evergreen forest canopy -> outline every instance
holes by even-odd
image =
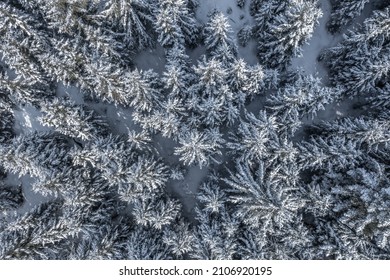
[[[390,259],[390,0],[228,0],[231,5],[227,11],[210,10],[206,22],[199,21],[198,14],[206,5],[207,0],[0,0],[0,259],[331,259]],[[308,55],[305,48],[325,16],[327,34],[339,39],[321,51],[317,63],[327,70],[324,78],[293,66],[293,60]],[[188,210],[188,201],[183,194],[194,170],[197,176],[204,174],[193,195],[196,201],[193,211]],[[236,32],[232,27],[230,13],[249,11],[251,20]],[[140,55],[157,53],[162,69],[139,67]],[[334,116],[323,118],[323,112],[346,103],[348,109]],[[258,61],[252,64],[240,55],[244,51],[255,52]],[[112,110],[117,114],[127,112],[121,124],[112,120]],[[20,125],[21,115],[32,122],[30,130]],[[65,94],[63,88],[77,89],[77,95]],[[130,128],[126,134],[117,127],[125,124]],[[325,3],[332,9],[326,16]],[[202,53],[194,60],[193,52]]]

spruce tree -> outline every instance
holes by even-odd
[[[331,1],[332,6],[332,10],[331,17],[327,25],[328,30],[332,33],[337,33],[341,27],[345,26],[351,22],[355,18],[361,14],[365,6],[370,0],[340,0],[336,1]]]
[[[9,143],[0,145],[0,162],[6,171],[16,174],[20,176],[29,175],[33,177],[42,178],[46,177],[53,171],[60,170],[68,160],[68,153],[69,149],[67,141],[59,135],[51,133],[34,132],[29,134],[19,136],[15,138]]]
[[[270,1],[259,1],[258,8],[255,13],[256,23],[256,34],[258,42],[258,56],[265,66],[272,68],[283,68],[289,63],[291,58],[301,55],[301,46],[310,38],[319,19],[322,15],[322,11],[318,7],[317,1],[313,0],[308,1],[298,0],[284,1],[272,0]]]
[[[84,107],[86,106],[77,105],[73,102],[69,100],[54,99],[54,100],[43,105],[42,108],[43,116],[38,119],[45,126],[53,127],[55,131],[70,137],[80,139],[84,141],[90,140],[106,133],[108,126],[106,122],[92,111]]]

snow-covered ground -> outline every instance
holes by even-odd
[[[16,135],[22,134],[35,131],[51,131],[52,129],[41,124],[38,119],[42,114],[37,108],[31,105],[25,105],[24,107],[20,108],[14,110],[15,123],[14,124],[14,131]]]
[[[141,52],[137,54],[133,61],[137,68],[141,70],[145,70],[153,69],[156,73],[161,74],[164,70],[166,61],[165,60],[165,53],[164,49],[161,45],[157,44],[156,48],[152,50],[146,50]]]
[[[4,185],[10,186],[17,187],[21,185],[23,190],[24,202],[21,207],[19,207],[15,212],[20,214],[25,213],[31,210],[35,206],[52,199],[52,197],[45,197],[40,194],[33,191],[32,184],[35,180],[28,175],[20,177],[15,174],[9,173],[4,181]]]
[[[75,86],[66,86],[62,83],[60,81],[57,86],[57,96],[60,97],[64,97],[68,98],[77,104],[83,104],[84,102],[84,98],[83,94],[79,88]]]

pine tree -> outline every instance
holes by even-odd
[[[371,240],[379,247],[388,250],[390,249],[390,227],[387,219],[388,213],[389,189],[385,187],[388,185],[389,179],[386,175],[382,177],[382,170],[368,170],[364,168],[358,168],[349,170],[340,183],[337,184],[332,190],[332,194],[334,194],[335,204],[333,211],[335,211],[341,223],[346,225],[354,230],[358,234],[363,237]]]
[[[297,116],[301,119],[306,116],[314,118],[319,110],[325,110],[325,106],[330,104],[335,101],[337,101],[340,95],[340,90],[336,88],[323,87],[320,80],[311,76],[306,76],[302,74],[298,73],[298,76],[296,80],[293,84],[288,84],[284,87],[278,90],[277,94],[270,97],[267,102],[270,109],[277,114],[280,119],[280,122],[285,123],[294,116]]]
[[[386,186],[389,177],[384,172],[384,166],[372,160],[367,160],[359,166],[346,169],[340,172],[326,169],[320,176],[314,176],[308,190],[309,208],[312,212],[313,220],[309,224],[315,228],[316,241],[319,245],[315,253],[317,258],[358,259],[384,258],[388,253],[388,224],[385,218],[387,210],[386,204],[388,193]]]
[[[43,116],[38,119],[42,125],[52,127],[58,132],[67,136],[80,139],[84,141],[97,137],[100,135],[104,135],[108,127],[107,123],[102,118],[98,116],[92,111],[84,107],[86,106],[77,105],[73,102],[69,100],[54,99],[54,100],[43,105],[42,108]]]
[[[163,240],[163,232],[150,228],[136,227],[131,233],[128,238],[126,252],[124,259],[131,260],[167,260],[172,259],[172,255],[170,253],[169,245],[165,244]]]
[[[275,176],[277,170],[273,170],[266,167],[264,162],[260,161],[258,168],[253,171],[247,163],[237,165],[235,172],[230,171],[230,177],[224,180],[230,188],[229,201],[237,205],[235,213],[237,217],[250,228],[260,228],[264,234],[273,232],[274,230],[284,228],[297,214],[297,213],[305,204],[304,200],[301,198],[297,188],[280,182]]]
[[[239,77],[234,77],[237,73],[233,67],[242,68],[234,58],[228,66],[215,57],[207,61],[205,57],[195,68],[195,73],[197,80],[189,89],[190,95],[187,100],[187,107],[194,112],[194,121],[197,117],[201,122],[210,127],[217,127],[225,123],[231,125],[238,119],[240,110],[243,106],[246,99],[246,90],[243,84],[245,81],[244,73]]]
[[[359,143],[355,140],[349,140],[342,136],[335,135],[330,137],[319,137],[313,138],[308,141],[304,141],[298,146],[299,150],[299,160],[302,168],[316,170],[324,169],[333,170],[344,170],[355,166],[367,159],[366,155],[361,149]]]
[[[222,50],[226,50],[234,58],[237,54],[236,44],[231,36],[232,30],[227,18],[221,13],[215,13],[210,19],[204,29],[204,42],[207,50],[210,54],[214,54],[211,56],[221,55]]]
[[[123,224],[113,225],[106,224],[98,228],[98,230],[92,234],[86,234],[81,239],[74,243],[72,245],[70,252],[66,255],[66,259],[83,260],[119,260],[124,259],[126,251],[128,236],[130,233],[130,229]]]
[[[260,0],[259,8],[255,13],[258,44],[258,56],[265,66],[272,68],[283,68],[289,63],[291,58],[297,56],[301,56],[301,47],[311,36],[315,27],[318,23],[318,19],[322,16],[322,12],[318,7],[317,1],[313,0],[307,1],[299,0],[283,1],[274,0],[265,2]]]
[[[179,142],[180,146],[176,148],[174,154],[180,156],[181,161],[186,165],[197,164],[201,168],[207,165],[212,161],[216,161],[215,155],[221,154],[221,139],[219,138],[215,139],[210,132],[200,132],[195,130],[191,130],[181,138],[180,137]]]
[[[133,140],[112,136],[97,139],[93,142],[88,143],[81,149],[73,149],[71,157],[72,157],[74,166],[90,166],[100,171],[103,178],[107,181],[109,185],[118,188],[120,199],[126,202],[130,202],[144,193],[162,189],[168,179],[168,171],[166,166],[160,162],[154,159],[146,149],[141,149],[142,153],[138,153],[136,144]]]
[[[102,23],[97,16],[99,1],[75,1],[71,0],[67,1],[55,1],[33,0],[29,1],[21,0],[21,4],[26,10],[32,14],[47,26],[56,31],[56,33],[68,35],[72,36],[76,34],[82,38],[89,47],[91,52],[99,55],[104,54],[109,56],[115,60],[120,60],[121,58],[118,51],[124,49],[123,44],[113,36],[112,32],[108,32],[107,28],[102,28]]]
[[[159,3],[160,8],[156,16],[156,32],[159,34],[158,39],[159,43],[164,47],[170,47],[183,45],[184,43],[195,44],[197,39],[198,29],[195,17],[188,8],[188,1],[184,0],[172,1],[174,0],[160,0]]]
[[[224,209],[227,198],[226,193],[218,186],[218,182],[215,182],[211,180],[201,185],[199,194],[197,196],[197,200],[202,206],[202,211],[206,213],[215,214],[221,213]]]
[[[174,223],[174,226],[164,228],[163,235],[163,242],[169,246],[169,250],[174,257],[175,255],[175,259],[184,259],[189,253],[193,251],[192,245],[193,247],[194,238],[193,233],[188,224],[182,220],[180,220],[176,223]]]
[[[156,9],[156,1],[146,0],[110,0],[105,3],[104,9],[99,16],[100,16],[108,21],[118,33],[124,33],[124,41],[131,47],[136,50],[147,48],[153,46],[153,40],[152,35],[149,31],[155,20],[154,10]]]
[[[134,201],[133,206],[132,212],[135,222],[139,225],[146,227],[151,227],[160,230],[164,227],[171,225],[180,214],[180,204],[175,200],[171,199],[166,195],[158,195],[157,193],[153,193],[153,195],[144,194]]]
[[[331,1],[332,6],[332,10],[331,17],[327,25],[328,30],[332,33],[337,33],[341,27],[348,24],[355,18],[361,14],[365,6],[370,0],[343,0],[335,1]]]
[[[135,70],[125,74],[125,85],[126,99],[125,104],[132,106],[137,110],[150,112],[158,103],[161,95],[159,87],[159,83],[157,74],[150,70],[145,72]]]
[[[238,248],[238,253],[241,259],[248,260],[258,259],[275,260],[293,260],[312,259],[316,250],[313,244],[314,240],[313,236],[302,223],[299,218],[295,218],[283,229],[276,229],[270,233],[263,235],[262,232],[255,229],[245,229],[241,236]]]
[[[228,142],[227,146],[231,151],[231,153],[236,154],[239,160],[253,164],[260,160],[268,157],[270,152],[269,148],[271,141],[277,140],[277,133],[279,125],[274,117],[270,116],[264,111],[260,111],[258,117],[257,117],[251,113],[247,113],[246,116],[247,121],[242,120],[236,133],[231,133],[229,142]]]
[[[379,88],[377,89],[377,93],[373,96],[369,97],[368,100],[369,105],[373,107],[376,111],[382,112],[384,107],[387,112],[390,107],[390,85],[386,84],[383,88]]]
[[[166,57],[167,61],[165,66],[165,70],[163,73],[162,81],[165,89],[168,93],[168,97],[173,98],[186,99],[188,95],[187,91],[194,79],[194,75],[193,71],[190,66],[190,59],[186,53],[184,47],[176,46],[168,50]]]
[[[61,214],[62,201],[53,201],[42,204],[34,208],[29,212],[24,215],[19,217],[14,221],[8,224],[6,228],[0,233],[0,259],[55,259],[61,248],[60,243],[65,239],[75,234],[73,226],[67,219],[62,219]]]
[[[246,85],[246,90],[250,96],[262,94],[269,89],[276,89],[279,83],[279,74],[277,70],[264,69],[261,65],[257,64],[249,68],[249,75],[248,82]]]
[[[124,184],[119,184],[118,192],[122,200],[126,202],[131,202],[136,199],[148,193],[158,192],[164,188],[166,183],[168,179],[168,172],[167,167],[163,164],[151,158],[141,156],[133,163],[127,165],[129,166],[124,165],[122,171],[123,169],[124,174],[121,174],[123,177]]]
[[[71,152],[71,156],[74,166],[90,166],[97,169],[105,170],[105,169],[109,170],[113,166],[120,166],[129,162],[133,162],[137,155],[132,148],[131,142],[129,142],[124,137],[109,135],[103,138],[99,138],[92,142],[87,142],[83,147],[77,148],[75,147]]]
[[[193,250],[190,254],[191,258],[203,260],[233,260],[237,251],[237,241],[239,222],[226,211],[226,209],[216,215],[211,215],[197,208],[196,211],[196,218],[199,222],[198,226],[196,227],[194,237],[195,235]]]
[[[84,69],[84,73],[80,73],[80,79],[78,78],[78,82],[82,89],[97,96],[104,101],[112,102],[119,105],[129,106],[130,101],[123,81],[123,76],[127,77],[120,67],[118,67],[108,61],[106,57],[100,57],[100,59],[95,61],[93,58],[83,57],[86,64],[82,66]],[[73,55],[70,52],[69,55]]]
[[[0,96],[0,100],[4,100],[4,107],[9,108],[18,105],[26,105],[24,104],[38,105],[43,98],[44,100],[53,97],[54,92],[50,85],[42,82],[37,82],[33,79],[29,77],[23,78],[17,75],[15,79],[10,79],[7,75],[0,72],[0,90],[5,93]]]
[[[38,62],[38,57],[48,51],[49,47],[49,40],[47,35],[42,30],[43,28],[42,23],[18,8],[13,7],[6,3],[2,2],[0,5],[0,49],[2,53],[2,58],[7,65],[16,72],[17,75],[24,79],[28,79],[29,83],[39,83],[45,85],[49,83],[47,75],[45,73],[44,69]]]
[[[246,25],[242,28],[241,28],[237,35],[238,37],[238,42],[239,42],[241,46],[246,47],[248,43],[253,37],[253,26],[247,25]]]
[[[363,24],[358,30],[350,31],[344,36],[344,40],[336,46],[328,49],[323,52],[319,58],[330,68],[330,78],[333,84],[342,86],[346,95],[355,95],[369,93],[375,93],[388,82],[389,67],[390,63],[389,50],[389,9],[382,11],[375,11],[371,17],[366,19]]]
[[[375,150],[384,146],[387,147],[389,144],[390,135],[389,134],[390,122],[386,120],[375,119],[366,117],[358,117],[356,118],[344,118],[330,122],[331,121],[323,122],[317,125],[313,125],[313,129],[319,132],[319,135],[329,136],[335,134],[339,135],[343,135],[347,138],[351,140],[356,141],[362,145],[362,148],[366,148],[368,151]]]
[[[51,171],[60,170],[68,160],[68,149],[69,151],[67,141],[62,137],[56,134],[37,132],[25,135],[21,135],[13,139],[12,143],[0,145],[0,162],[8,173],[9,172],[14,173],[20,176],[29,175],[33,177],[45,177],[50,174]]]

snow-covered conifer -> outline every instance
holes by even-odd
[[[114,225],[104,224],[97,229],[94,233],[86,234],[71,247],[65,259],[82,260],[118,260],[123,259],[126,252],[127,243],[127,239],[130,232],[129,228],[125,224]]]
[[[172,199],[165,195],[159,195],[154,192],[153,196],[145,194],[139,198],[134,201],[133,205],[132,213],[136,223],[141,226],[150,227],[160,230],[165,226],[169,225],[174,222],[177,217],[179,217],[180,205],[177,201]]]
[[[163,239],[163,233],[159,230],[157,230],[152,228],[136,227],[130,234],[128,238],[126,252],[124,258],[128,260],[167,260],[172,259],[171,251],[170,246],[165,243]]]
[[[210,181],[210,182],[203,183],[201,187],[200,188],[200,192],[197,196],[197,200],[202,204],[202,208],[204,212],[208,212],[211,214],[215,213],[219,213],[224,210],[225,205],[227,196],[226,195],[224,191],[218,186],[217,182]]]
[[[170,47],[183,45],[185,43],[194,44],[197,38],[198,28],[195,18],[188,7],[188,1],[184,0],[160,0],[159,3],[160,8],[156,16],[156,31],[159,35],[158,40],[163,47]]]
[[[239,42],[241,46],[246,47],[248,43],[253,37],[253,26],[247,25],[246,25],[242,28],[241,28],[237,35],[238,37],[238,42]]]
[[[131,149],[136,149],[140,151],[149,150],[150,150],[150,147],[152,140],[150,136],[147,132],[143,131],[142,131],[138,133],[134,131],[130,131],[129,133],[127,142],[129,142],[131,146]]]
[[[150,70],[145,72],[140,71],[136,69],[134,71],[126,73],[124,79],[125,86],[126,98],[125,104],[132,106],[137,110],[142,111],[151,111],[157,103],[158,104],[161,95],[160,90],[158,86],[158,78],[157,74]]]
[[[324,87],[319,79],[311,76],[306,76],[302,74],[298,74],[297,80],[292,84],[288,84],[284,87],[280,89],[276,95],[272,95],[268,100],[268,107],[279,116],[281,121],[284,122],[288,119],[291,114],[295,114],[302,118],[306,116],[314,118],[317,112],[325,109],[325,106],[333,102],[338,100],[340,93],[338,89],[334,88]]]
[[[152,26],[153,26],[155,19],[154,11],[156,8],[157,1],[149,0],[111,0],[105,2],[104,10],[100,12],[99,16],[107,20],[112,26],[116,32],[124,34],[124,40],[128,45],[136,50],[147,48],[152,46],[153,44],[152,32],[150,32]]]
[[[279,125],[274,117],[268,115],[265,111],[261,111],[257,117],[251,113],[246,114],[247,121],[242,120],[236,133],[231,133],[230,140],[227,145],[233,154],[237,155],[238,159],[247,162],[251,164],[268,157],[270,150],[270,142],[274,140],[277,136],[278,127]]]
[[[123,166],[119,171],[123,181],[123,183],[118,182],[119,187],[118,192],[121,200],[129,203],[146,193],[160,192],[163,189],[168,179],[168,171],[165,165],[151,158],[140,156],[137,160],[132,163]],[[114,172],[113,176],[118,176]],[[109,173],[107,179],[110,180]]]
[[[230,171],[230,177],[224,180],[229,185],[231,193],[228,198],[231,202],[237,205],[235,215],[244,222],[249,228],[259,228],[266,232],[272,233],[275,229],[282,228],[292,220],[296,216],[298,211],[304,206],[305,202],[300,196],[297,188],[279,182],[275,177],[275,172],[265,166],[264,162],[260,161],[258,167],[254,171],[247,163],[237,164],[236,171]]]
[[[249,96],[254,95],[263,94],[265,90],[272,89],[276,89],[279,83],[279,73],[277,70],[269,69],[265,69],[261,65],[257,64],[248,68],[248,80],[245,89]]]
[[[42,124],[54,128],[54,130],[69,137],[76,138],[86,141],[103,134],[104,135],[108,127],[106,122],[92,111],[87,109],[80,105],[77,105],[73,102],[69,100],[54,99],[54,100],[43,105],[42,108],[43,116],[38,119]]]
[[[332,11],[330,19],[328,23],[327,22],[327,27],[330,32],[335,33],[339,31],[341,27],[346,25],[350,23],[353,19],[360,15],[363,10],[365,6],[370,0],[335,0],[331,1],[332,7]]]
[[[4,98],[0,95],[0,100],[4,100],[7,105],[8,102],[8,107],[10,106],[30,104],[34,105],[38,105],[41,100],[50,98],[54,95],[54,91],[51,89],[51,85],[43,82],[38,82],[33,79],[29,77],[23,78],[17,75],[15,79],[10,79],[7,75],[0,72],[0,90],[5,94]]]
[[[386,112],[389,108],[390,110],[390,85],[388,84],[386,84],[383,88],[379,88],[378,87],[377,92],[375,95],[368,98],[368,103],[376,109],[376,110],[381,111],[382,111],[384,107]]]
[[[164,89],[168,90],[168,96],[174,98],[184,98],[188,97],[187,91],[194,78],[193,70],[190,66],[190,60],[188,56],[185,52],[185,47],[175,46],[172,48],[170,48],[166,55],[167,63],[165,67],[165,70],[162,76],[162,81],[164,85]]]
[[[225,207],[220,213],[214,215],[210,215],[209,212],[206,212],[198,208],[196,210],[196,218],[199,222],[195,230],[194,236],[193,251],[189,252],[192,258],[206,260],[233,260],[237,251],[237,238],[239,235],[239,222],[227,212]]]
[[[361,144],[365,146],[369,150],[375,150],[382,146],[388,146],[390,141],[390,132],[389,134],[390,126],[390,122],[387,120],[383,120],[364,117],[359,117],[355,118],[343,118],[338,120],[332,121],[323,122],[319,124],[312,126],[314,130],[319,132],[320,135],[329,136],[335,134],[339,135],[343,135],[347,138],[356,141]]]
[[[42,23],[37,20],[23,11],[4,2],[0,3],[0,49],[3,59],[10,68],[15,70],[16,73],[22,77],[31,81],[47,84],[47,78],[44,72],[44,68],[37,62],[38,57],[48,50],[48,37],[42,30]]]
[[[193,233],[188,224],[182,220],[179,220],[174,227],[168,227],[164,228],[163,235],[163,242],[170,247],[168,248],[176,258],[182,259],[186,256],[193,250],[192,245],[193,247],[194,238]]]
[[[29,212],[19,217],[14,221],[8,224],[6,228],[0,233],[0,258],[4,260],[9,259],[55,259],[57,254],[61,251],[59,243],[68,237],[73,235],[73,229],[66,219],[61,219],[61,206],[64,204],[58,200],[55,201],[44,203],[34,208]]]
[[[220,139],[213,139],[211,134],[206,132],[200,132],[195,130],[191,130],[182,137],[179,140],[180,147],[175,148],[175,154],[179,156],[181,161],[186,165],[190,165],[195,164],[199,165],[201,168],[207,165],[212,161],[216,161],[215,155],[221,154],[221,148]]]
[[[344,40],[334,47],[325,50],[319,57],[330,69],[330,80],[336,85],[340,84],[347,95],[354,95],[370,93],[375,93],[389,81],[390,62],[389,49],[390,49],[389,42],[390,35],[389,28],[390,24],[389,15],[390,11],[387,9],[383,11],[374,11],[373,15],[365,20],[363,24],[359,29],[348,31],[344,37]]]
[[[273,0],[269,1],[261,1],[261,4],[255,15],[256,21],[256,34],[258,41],[258,55],[264,66],[272,68],[284,68],[289,62],[292,57],[301,55],[301,46],[310,38],[319,19],[322,15],[321,11],[316,0],[304,1],[306,0],[292,0],[286,1]]]
[[[0,145],[0,162],[6,171],[22,176],[28,174],[33,177],[45,177],[52,171],[62,168],[68,159],[68,145],[66,141],[62,136],[50,133],[36,132],[19,136],[13,139],[12,143]]]
[[[386,217],[389,215],[389,200],[390,192],[388,187],[389,179],[386,175],[381,178],[382,170],[372,170],[361,168],[349,170],[343,177],[343,181],[334,186],[331,191],[334,196],[334,202],[335,206],[333,210],[337,213],[340,222],[355,230],[355,232],[364,238],[372,240],[380,248],[390,249],[390,226]]]
[[[324,169],[333,170],[344,170],[348,168],[353,167],[364,161],[366,157],[359,144],[356,140],[349,140],[342,136],[336,136],[338,135],[326,138],[322,137],[313,138],[308,141],[303,141],[299,146],[299,158],[302,168],[316,170]]]
[[[136,155],[131,147],[131,143],[128,142],[126,138],[112,135],[108,135],[107,137],[102,137],[95,140],[91,142],[87,142],[83,147],[74,149],[71,156],[73,161],[74,165],[86,166],[90,165],[94,168],[98,168],[99,169],[104,168],[106,163],[112,161],[119,165],[119,162],[127,160],[131,162],[135,157]]]
[[[204,38],[206,47],[209,53],[216,51],[216,55],[222,49],[226,49],[231,52],[232,55],[235,56],[237,51],[236,49],[236,45],[233,39],[231,34],[232,32],[231,27],[226,16],[221,13],[215,13],[210,19],[206,26],[204,30]]]

